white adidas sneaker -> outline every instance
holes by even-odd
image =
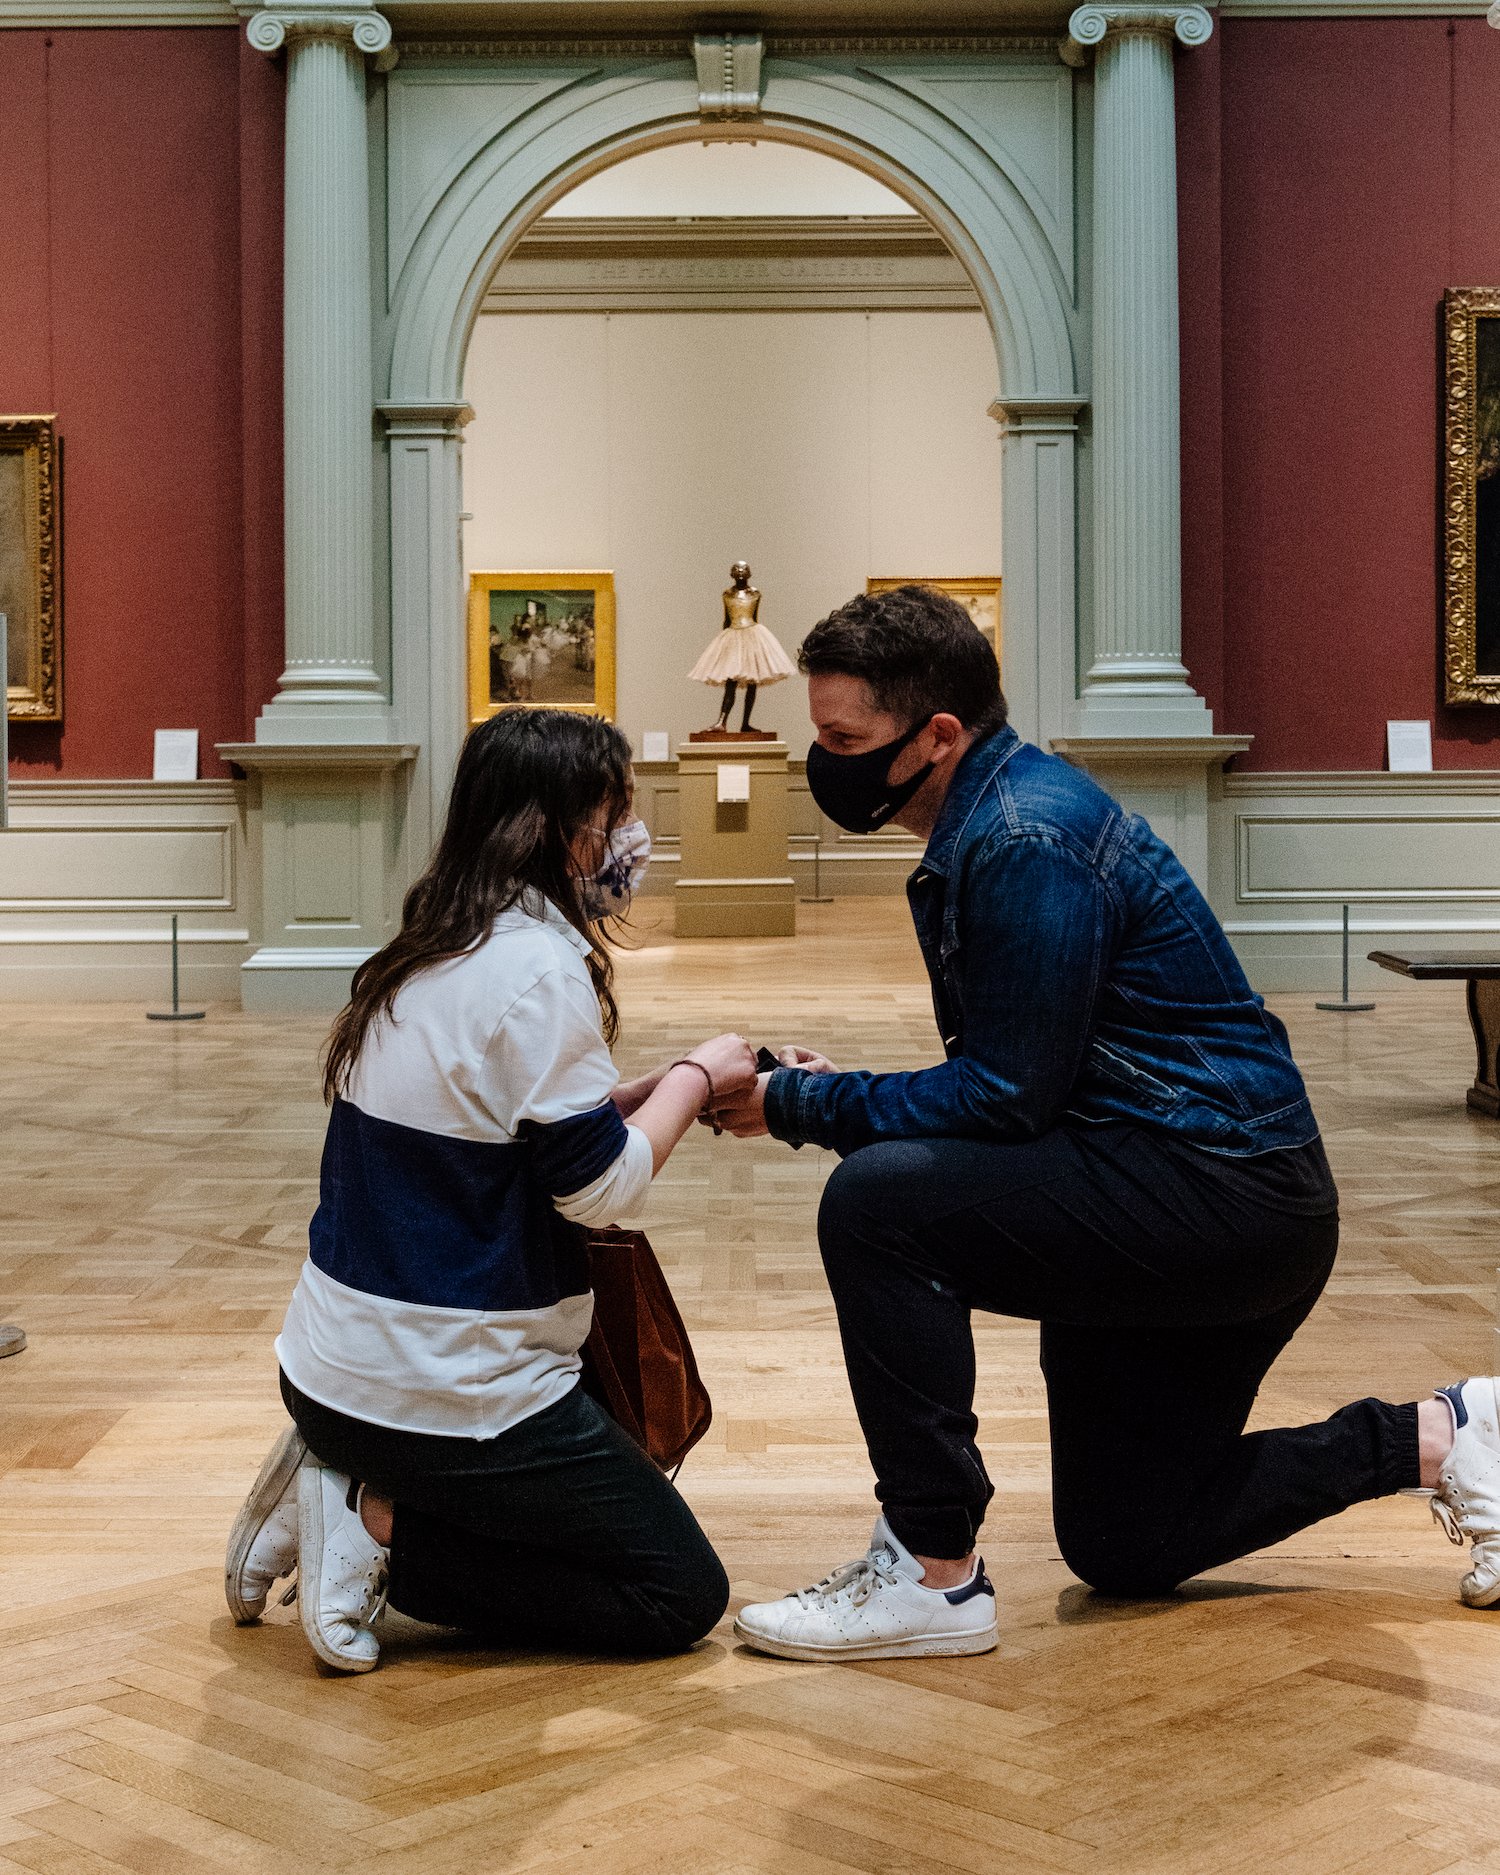
[[[230,1531],[225,1560],[225,1594],[235,1623],[246,1625],[259,1620],[274,1582],[296,1572],[298,1552],[298,1508],[296,1479],[307,1448],[295,1426],[289,1425],[272,1447]]]
[[[1460,1598],[1471,1607],[1488,1608],[1500,1603],[1500,1378],[1476,1377],[1439,1391],[1452,1405],[1456,1424],[1455,1443],[1440,1472],[1438,1485],[1431,1499],[1433,1516],[1456,1546],[1468,1539],[1472,1546],[1469,1569],[1460,1582]]]
[[[372,1626],[384,1608],[389,1551],[368,1535],[356,1506],[358,1486],[348,1477],[320,1463],[309,1453],[298,1474],[299,1538],[299,1608],[304,1632],[316,1656],[331,1668],[348,1673],[369,1672],[379,1663],[380,1646]]]
[[[734,1622],[735,1635],[753,1649],[783,1658],[811,1661],[886,1659],[896,1657],[973,1655],[993,1650],[998,1644],[995,1595],[980,1557],[967,1584],[947,1591],[923,1585],[921,1564],[898,1542],[881,1516],[876,1522],[867,1556],[838,1569],[815,1585],[772,1602],[746,1605]]]

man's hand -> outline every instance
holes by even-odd
[[[765,1115],[765,1091],[770,1075],[763,1073],[757,1076],[753,1084],[742,1092],[717,1099],[712,1110],[701,1117],[704,1124],[712,1124],[738,1138],[748,1138],[766,1135],[768,1131]]]
[[[778,1049],[778,1059],[783,1066],[790,1068],[798,1068],[811,1073],[822,1074],[839,1072],[834,1064],[826,1057],[814,1051],[794,1045]]]

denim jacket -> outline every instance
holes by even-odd
[[[1065,1125],[1125,1121],[1169,1131],[1184,1142],[1222,1154],[1248,1156],[1309,1143],[1319,1130],[1283,1026],[1251,989],[1214,915],[1167,845],[1077,768],[1028,744],[1007,727],[969,748],[954,775],[924,857],[906,886],[947,1060],[933,1068],[901,1073],[776,1071],[767,1085],[765,1111],[771,1134],[793,1144],[814,1143],[845,1154],[878,1141],[938,1136],[1017,1141]]]

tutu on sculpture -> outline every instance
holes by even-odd
[[[750,564],[738,560],[730,570],[731,585],[723,594],[724,614],[722,628],[689,674],[691,680],[724,689],[718,723],[711,729],[693,732],[689,740],[745,739],[776,740],[775,732],[752,729],[750,720],[758,687],[795,675],[795,665],[775,636],[757,620],[762,593],[752,585]],[[728,727],[740,684],[746,687],[741,727],[736,732]]]

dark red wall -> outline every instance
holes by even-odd
[[[1445,286],[1500,285],[1500,142],[1493,133],[1500,37],[1480,19],[1219,20],[1210,45],[1177,57],[1183,310],[1184,656],[1223,728],[1256,736],[1246,766],[1264,769],[1380,768],[1387,717],[1433,717],[1438,766],[1500,766],[1500,711],[1439,706],[1439,306]],[[0,412],[57,411],[64,450],[64,726],[13,729],[13,773],[87,778],[149,775],[154,727],[199,727],[206,774],[222,773],[211,744],[244,735],[273,689],[281,657],[280,330],[281,74],[230,29],[0,32]]]
[[[56,412],[64,459],[64,724],[12,727],[12,773],[77,778],[150,776],[155,727],[198,727],[204,775],[226,774],[211,745],[244,736],[275,682],[280,650],[280,330],[281,75],[230,29],[0,32],[0,412]]]
[[[1500,767],[1500,711],[1441,707],[1438,471],[1441,407],[1438,309],[1446,286],[1500,286],[1500,141],[1494,137],[1494,98],[1500,94],[1500,36],[1480,19],[1219,20],[1210,47],[1178,56],[1183,288],[1185,658],[1215,708],[1218,727],[1257,738],[1242,766],[1264,769],[1382,768],[1386,719],[1432,717],[1438,767]],[[1222,577],[1214,578],[1215,543],[1222,538]]]

